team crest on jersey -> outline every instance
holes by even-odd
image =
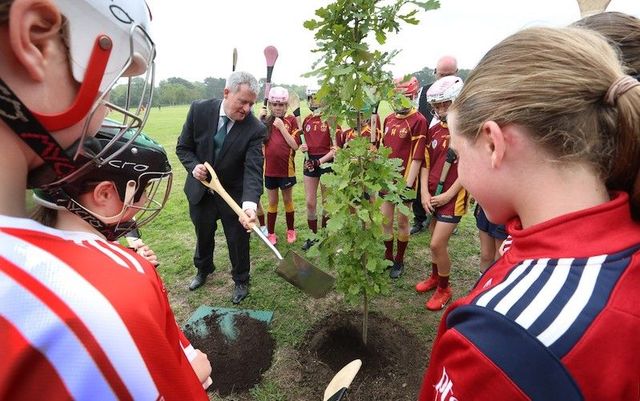
[[[408,130],[405,128],[403,128],[399,130],[399,137],[402,138],[406,138],[408,134]]]
[[[305,131],[308,132],[310,132],[312,128],[311,125],[312,124],[307,124],[305,127]]]
[[[436,149],[438,143],[436,139],[433,139],[431,143],[431,147],[432,149]]]
[[[440,401],[458,401],[458,399],[453,396],[453,382],[447,373],[445,368],[443,367],[442,371],[442,375],[439,381],[435,386],[436,397],[433,399]]]

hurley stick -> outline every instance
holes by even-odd
[[[605,11],[611,0],[577,0],[580,9],[581,17],[585,17],[603,12]]]
[[[372,113],[370,121],[370,126],[371,130],[370,137],[370,141],[372,144],[376,144],[378,140],[377,135],[377,113],[379,105],[379,102],[376,102],[373,106]]]
[[[238,55],[237,50],[237,48],[234,48],[233,51],[232,69],[232,71],[233,73],[236,69]]]
[[[267,46],[264,50],[265,60],[266,58],[267,71],[267,75],[265,85],[264,102],[264,106],[267,106],[269,91],[270,91],[272,74],[275,63],[278,57],[278,53],[277,49],[273,46]]]
[[[297,124],[299,129],[302,130],[302,121],[300,107],[300,100],[298,95],[295,91],[291,91],[289,95],[289,106],[292,110],[292,114],[296,117]]]
[[[443,190],[444,184],[451,166],[455,161],[457,157],[456,153],[450,148],[447,151],[446,160],[444,164],[434,196],[440,195]],[[426,216],[425,225],[428,227],[431,221],[432,215],[431,213]]]

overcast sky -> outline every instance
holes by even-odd
[[[315,46],[313,34],[302,26],[303,22],[314,17],[314,10],[330,2],[326,0],[148,0],[153,15],[152,30],[157,47],[157,61],[156,82],[176,76],[193,81],[201,81],[207,77],[226,78],[231,71],[233,48],[238,50],[238,69],[248,71],[260,78],[266,77],[266,64],[263,51],[266,46],[273,45],[279,50],[279,57],[275,65],[272,80],[282,84],[308,84],[312,82],[299,76],[310,70],[318,55],[310,53]],[[460,68],[473,68],[486,51],[499,41],[519,29],[532,26],[564,26],[580,18],[577,0],[441,0],[441,9],[418,13],[419,26],[402,25],[400,34],[390,36],[386,49],[402,50],[388,69],[397,77],[426,67],[433,67],[440,56],[450,54],[458,58]],[[606,11],[619,11],[640,17],[640,0],[612,0]]]

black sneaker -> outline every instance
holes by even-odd
[[[395,279],[399,278],[402,274],[404,270],[404,264],[405,263],[401,262],[394,261],[393,265],[389,273],[390,278]]]
[[[318,240],[307,239],[304,243],[302,247],[302,250],[305,251],[309,250],[317,241]]]
[[[424,224],[424,222],[417,222],[411,227],[410,231],[410,235],[416,234],[422,231],[426,228]]]

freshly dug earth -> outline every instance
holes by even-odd
[[[332,313],[316,323],[307,333],[299,348],[299,362],[303,369],[300,387],[305,389],[305,399],[310,401],[320,400],[327,385],[335,374],[345,365],[355,359],[362,359],[362,366],[349,389],[348,401],[390,400],[397,401],[416,401],[427,358],[427,346],[399,323],[377,313],[370,313],[368,323],[368,339],[366,347],[362,341],[362,313],[341,311]]]
[[[263,372],[269,369],[271,365],[275,342],[268,330],[267,323],[249,317],[244,314],[236,314],[234,324],[237,334],[236,339],[230,339],[221,332],[218,322],[220,317],[214,313],[203,318],[209,335],[203,338],[198,336],[193,328],[187,325],[183,331],[194,347],[207,354],[209,359],[212,363],[212,384],[208,391],[217,391],[220,396],[226,396],[232,393],[240,393],[249,390],[261,381]]]

